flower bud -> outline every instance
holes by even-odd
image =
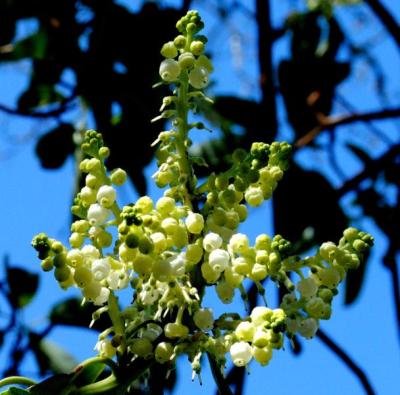
[[[213,314],[212,310],[210,309],[203,308],[198,310],[197,310],[193,317],[194,322],[199,329],[204,330],[209,330],[213,328],[214,321]]]
[[[163,45],[160,52],[162,56],[163,56],[166,58],[174,58],[177,56],[178,52],[176,47],[172,41],[169,41]]]
[[[202,89],[206,87],[208,85],[209,81],[209,73],[205,67],[197,67],[197,66],[191,70],[189,74],[189,82],[194,88],[198,89]]]
[[[198,213],[196,213],[190,212],[185,221],[186,226],[189,232],[193,234],[200,234],[204,227],[204,219],[202,215]]]
[[[126,182],[127,178],[127,174],[126,171],[120,168],[117,168],[112,171],[110,175],[110,179],[113,184],[117,186],[121,186],[122,185]]]
[[[155,358],[158,363],[164,363],[168,362],[172,358],[173,352],[173,347],[171,343],[167,342],[162,342],[157,345],[157,346],[155,350]]]
[[[263,191],[258,187],[250,187],[246,190],[245,195],[245,199],[248,204],[253,207],[256,207],[261,205],[264,200],[264,198]]]

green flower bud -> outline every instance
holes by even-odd
[[[187,326],[177,323],[168,323],[164,328],[164,332],[166,337],[171,339],[176,338],[183,339],[187,337],[189,333],[189,329]]]
[[[197,327],[202,330],[209,330],[213,328],[214,322],[213,313],[211,309],[207,309],[204,308],[197,310],[193,317],[194,322]]]
[[[186,254],[186,258],[190,263],[197,264],[201,259],[203,255],[203,250],[199,245],[193,244],[189,244],[187,247]]]
[[[155,353],[155,358],[157,362],[162,364],[167,362],[170,361],[173,355],[173,347],[171,343],[167,342],[161,342],[156,346]]]
[[[217,294],[221,301],[225,304],[231,303],[234,296],[234,288],[229,284],[225,281],[221,281],[216,285],[216,290]]]
[[[93,274],[90,269],[84,266],[79,266],[81,267],[76,268],[74,275],[74,279],[77,285],[81,288],[83,288],[90,284],[93,280]]]
[[[253,338],[253,336],[255,332],[255,327],[252,322],[245,321],[241,321],[235,330],[235,334],[238,339],[244,341],[251,342]]]
[[[134,260],[133,263],[133,270],[141,276],[144,276],[150,274],[152,270],[153,263],[153,259],[148,255],[138,254]]]
[[[55,278],[58,282],[64,282],[68,280],[71,275],[71,271],[69,267],[66,265],[62,266],[60,266],[55,268],[54,274]]]
[[[173,42],[176,48],[181,49],[185,48],[186,44],[186,38],[182,35],[178,35],[174,40],[174,42]]]
[[[192,68],[195,62],[195,60],[193,54],[189,52],[184,52],[179,56],[178,61],[179,65],[182,70],[187,70]]]
[[[110,175],[110,179],[113,184],[117,186],[121,186],[122,185],[126,182],[127,178],[127,174],[124,169],[118,168],[112,171]]]
[[[166,58],[174,58],[177,56],[178,52],[174,42],[171,41],[166,43],[162,46],[161,52],[160,50],[161,55],[165,57]]]
[[[209,58],[205,55],[200,55],[196,61],[195,63],[196,67],[202,67],[206,69],[209,73],[213,72],[213,68],[214,70],[212,63]]]
[[[110,155],[110,149],[107,147],[104,146],[99,149],[98,154],[101,159],[105,159],[109,157]]]
[[[131,344],[129,346],[130,351],[134,354],[140,357],[145,359],[149,359],[152,358],[153,354],[153,346],[149,339],[145,338],[137,338],[132,340]]]
[[[198,67],[196,66],[190,71],[189,76],[189,83],[196,89],[202,89],[206,87],[208,85],[209,81],[209,73],[205,67]]]
[[[263,366],[267,366],[270,361],[272,357],[272,348],[267,346],[261,348],[257,347],[253,347],[252,349],[252,353],[255,360]]]
[[[84,240],[84,236],[81,233],[73,232],[69,238],[69,242],[72,248],[80,248],[83,244]]]
[[[54,267],[53,263],[53,259],[50,257],[48,257],[43,260],[42,259],[41,266],[42,270],[46,272],[51,271]]]
[[[205,47],[203,42],[201,41],[193,41],[190,46],[190,50],[193,54],[197,56],[201,55],[204,51],[204,49]]]

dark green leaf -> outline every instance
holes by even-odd
[[[266,122],[267,111],[257,102],[229,96],[219,96],[215,102],[215,108],[220,115],[234,123],[242,126],[248,129],[262,129]]]
[[[16,387],[10,387],[5,391],[0,394],[1,395],[25,395],[30,393],[29,391]]]
[[[347,225],[347,219],[342,210],[338,202],[338,197],[335,190],[325,178],[320,174],[314,171],[307,171],[302,169],[294,163],[289,169],[275,191],[274,198],[275,224],[275,232],[280,235],[291,241],[302,241],[293,246],[298,254],[316,244],[320,244],[326,241],[338,241],[342,234],[343,230]]]
[[[11,304],[14,308],[21,308],[27,305],[31,301],[34,296],[36,292],[38,287],[39,281],[38,275],[21,268],[10,267],[6,269],[7,282],[9,289],[9,300]]]
[[[350,270],[347,274],[345,285],[345,298],[344,302],[347,306],[353,303],[359,295],[362,288],[363,283],[365,276],[368,259],[369,255],[365,255],[363,260],[361,262],[360,266],[355,270]]]
[[[74,127],[70,124],[62,124],[44,134],[38,141],[36,145],[36,153],[40,160],[42,167],[49,169],[55,169],[62,166],[68,156],[74,152],[75,146],[73,142],[73,137]]]
[[[49,317],[52,324],[57,325],[77,326],[80,327],[88,328],[92,318],[92,313],[96,310],[95,306],[89,304],[81,305],[81,301],[76,298],[70,298],[55,305],[52,309]],[[103,314],[94,324],[94,329],[103,330],[111,326],[112,324],[107,314]]]
[[[19,41],[13,46],[11,51],[1,56],[0,60],[14,61],[19,60],[26,58],[37,59],[42,59],[46,56],[47,40],[47,35],[45,31],[41,30],[36,33]]]
[[[69,383],[71,378],[72,378],[73,374],[57,374],[31,387],[29,393],[36,395],[55,395],[60,393]]]

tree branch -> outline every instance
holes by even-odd
[[[268,131],[275,133],[277,129],[276,108],[276,92],[274,84],[274,74],[272,58],[272,51],[274,30],[271,23],[270,2],[266,0],[256,0],[256,18],[258,33],[258,55],[260,82],[259,80],[262,96],[262,105],[266,108],[268,108]]]
[[[398,334],[400,339],[400,293],[399,274],[396,260],[395,255],[395,249],[391,247],[386,255],[383,260],[385,265],[390,271],[391,275],[392,289],[396,315]]]
[[[376,395],[365,373],[338,344],[335,343],[326,333],[319,329],[316,336],[332,351],[343,361],[346,365],[357,377],[360,381],[365,391],[369,395]]]
[[[12,115],[29,117],[41,119],[43,118],[56,117],[60,115],[69,109],[68,105],[77,97],[74,91],[71,96],[63,100],[60,104],[58,108],[44,112],[32,112],[11,108],[5,105],[0,103],[0,110],[8,114]]]
[[[233,395],[226,380],[224,378],[217,363],[213,357],[210,353],[207,353],[207,355],[213,376],[218,389],[218,394],[221,395]]]
[[[396,43],[400,51],[400,26],[389,11],[385,8],[379,0],[365,0],[365,1],[380,20],[385,27]]]
[[[365,165],[364,169],[357,175],[351,179],[345,182],[337,191],[339,198],[352,190],[357,188],[360,183],[364,180],[368,178],[373,177],[378,173],[400,153],[400,144],[396,144],[386,151],[383,155],[376,159]]]
[[[366,122],[374,120],[388,119],[391,118],[400,117],[400,107],[396,108],[391,108],[375,111],[364,113],[346,115],[336,116],[337,117],[329,116],[319,115],[319,120],[320,124],[304,136],[298,140],[295,144],[298,147],[303,147],[309,143],[323,131],[326,129],[333,129],[340,126],[357,122]]]

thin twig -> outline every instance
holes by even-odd
[[[346,365],[357,377],[360,381],[363,387],[368,395],[375,395],[375,392],[372,387],[365,373],[341,347],[336,343],[323,331],[320,328],[317,333],[317,337],[332,351],[343,361]]]
[[[303,147],[309,143],[323,131],[326,129],[333,129],[337,127],[357,122],[366,122],[376,120],[386,119],[400,117],[400,108],[389,108],[385,109],[363,113],[346,115],[334,116],[325,116],[321,114],[319,117],[319,125],[297,141],[295,144],[298,147]]]
[[[391,145],[395,143],[395,142],[390,139],[384,132],[372,123],[370,122],[365,122],[365,126],[373,133],[388,145]],[[355,105],[351,104],[349,100],[339,93],[336,93],[336,95],[335,100],[347,109],[349,112],[354,113],[358,113],[358,110],[353,106]]]
[[[400,26],[397,22],[393,16],[393,14],[388,11],[382,4],[379,0],[365,0],[365,3],[369,5],[369,6],[385,27],[388,32],[392,37],[396,43],[400,51]]]

